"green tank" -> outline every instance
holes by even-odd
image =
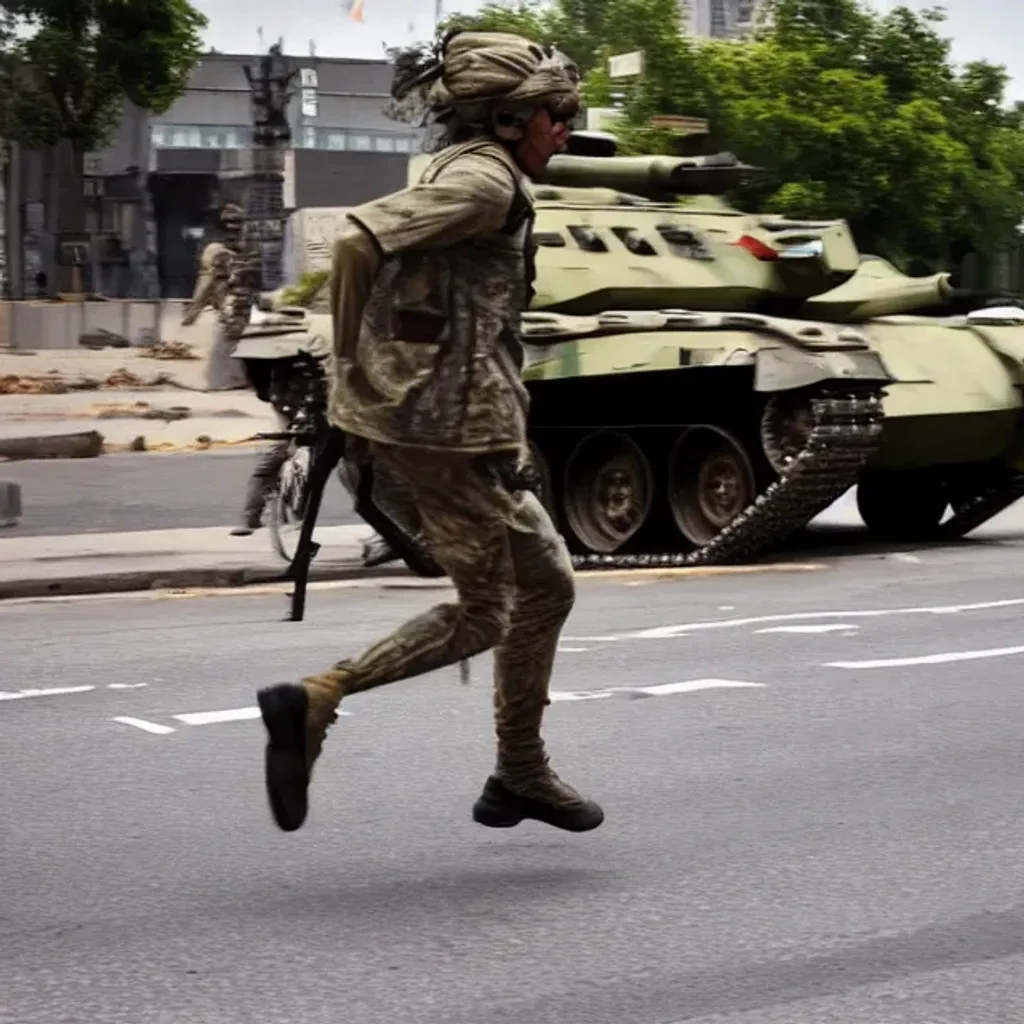
[[[856,484],[861,515],[871,530],[893,537],[962,536],[1024,494],[1020,442],[1024,309],[1005,303],[998,309],[983,308],[985,298],[954,287],[948,273],[910,279],[883,260],[860,253],[845,220],[801,221],[736,210],[722,196],[749,168],[729,154],[680,158],[615,156],[613,140],[575,137],[573,154],[555,157],[536,189],[536,293],[524,321],[525,377],[531,396],[531,442],[545,497],[581,566],[689,565],[747,561],[787,539]]]
[[[531,396],[530,441],[542,494],[582,568],[717,564],[751,561],[800,530],[855,485],[862,518],[879,535],[923,538],[964,535],[1024,494],[1021,414],[1024,377],[1024,310],[1012,303],[985,309],[986,298],[955,287],[948,273],[910,279],[879,258],[860,253],[845,220],[799,220],[735,210],[722,197],[750,168],[728,154],[681,157],[617,157],[613,139],[579,133],[536,185],[534,298],[523,322],[524,377]],[[409,183],[417,181],[428,155],[410,159]]]

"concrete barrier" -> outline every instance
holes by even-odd
[[[60,349],[81,350],[80,338],[106,332],[125,338],[130,347],[149,347],[161,341],[173,341],[180,332],[180,319],[185,300],[111,300],[107,301],[65,302],[23,301],[0,302],[0,345],[14,350],[29,351]]]
[[[0,481],[0,527],[11,527],[17,524],[22,515],[21,487],[13,482]]]

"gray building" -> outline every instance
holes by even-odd
[[[194,70],[187,90],[167,112],[156,117],[128,105],[116,136],[106,149],[85,156],[85,227],[94,239],[86,283],[109,296],[150,293],[156,290],[165,297],[184,297],[193,289],[198,252],[211,225],[211,211],[222,202],[243,196],[250,166],[250,94],[244,66],[256,67],[260,56],[209,53]],[[393,72],[387,61],[286,56],[287,67],[298,72],[289,114],[293,141],[285,162],[285,208],[353,205],[404,186],[409,155],[419,150],[421,132],[384,115]],[[64,152],[21,152],[12,161],[7,183],[8,269],[15,295],[20,281],[26,295],[35,292],[38,272],[53,265],[55,231],[49,214],[59,193],[62,203],[72,200]]]
[[[684,32],[698,37],[722,39],[743,39],[754,27],[760,5],[759,0],[680,0],[681,18]]]

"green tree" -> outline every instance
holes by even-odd
[[[804,217],[846,217],[863,251],[875,252],[916,273],[957,263],[969,249],[988,253],[1017,240],[1016,228],[1024,216],[1024,109],[1006,107],[1006,70],[981,61],[957,70],[951,62],[949,41],[940,34],[944,17],[940,10],[913,11],[901,6],[883,15],[859,0],[770,0],[758,29],[749,42],[694,40],[681,35],[675,0],[557,0],[550,6],[486,6],[462,25],[526,32],[560,44],[587,72],[584,91],[589,104],[604,105],[608,100],[607,57],[614,52],[645,49],[645,74],[628,89],[622,144],[627,152],[673,151],[672,135],[648,128],[651,115],[685,113],[710,119],[714,146],[730,149],[763,171],[734,197],[745,207]]]
[[[53,147],[69,185],[59,211],[50,210],[51,222],[61,231],[80,231],[84,225],[82,174],[85,153],[109,143],[119,124],[125,99],[152,113],[164,113],[184,91],[188,77],[203,52],[199,34],[208,20],[185,0],[0,0],[5,22],[18,32],[7,36],[3,52],[7,69],[15,82],[2,105],[4,135],[31,148]]]

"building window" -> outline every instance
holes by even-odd
[[[324,136],[325,142],[325,148],[333,150],[344,150],[346,147],[346,133],[338,131],[327,131]]]
[[[394,148],[397,153],[408,153],[413,151],[413,140],[407,137],[400,137],[402,136],[394,138]]]
[[[317,148],[317,131],[315,126],[309,125],[303,125],[300,135],[300,147],[305,148]]]
[[[150,134],[151,140],[151,145],[155,147],[163,147],[167,145],[167,133],[164,125],[155,124],[151,126],[151,130]]]
[[[371,151],[371,137],[367,134],[353,134],[349,136],[349,148],[358,151]]]
[[[197,127],[185,126],[176,126],[171,129],[171,140],[170,145],[176,148],[200,148],[201,144],[201,132]]]

